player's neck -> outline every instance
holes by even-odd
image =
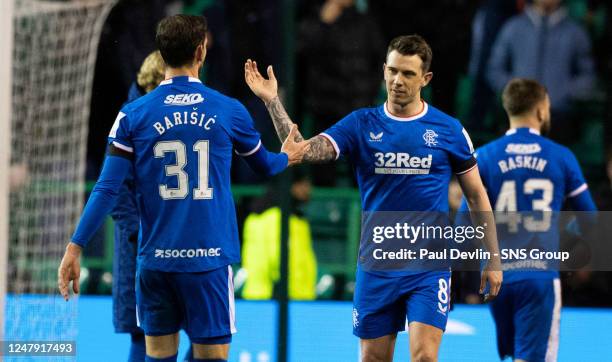
[[[523,128],[528,128],[536,130],[539,132],[540,128],[540,125],[538,121],[534,119],[526,118],[515,119],[511,118],[510,121],[510,128],[512,129]]]
[[[190,67],[185,66],[187,67],[173,68],[167,68],[165,74],[165,80],[170,79],[175,77],[184,76],[196,78],[199,78],[199,68],[194,66],[188,66]]]
[[[404,105],[391,102],[388,98],[386,104],[387,109],[393,116],[405,118],[410,117],[417,115],[423,111],[424,103],[420,98],[410,103],[404,104]]]

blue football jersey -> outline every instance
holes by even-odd
[[[523,248],[550,251],[557,250],[559,236],[558,213],[562,208],[565,198],[577,196],[588,188],[577,160],[569,149],[541,136],[537,130],[526,128],[509,129],[506,135],[478,149],[476,153],[479,170],[493,209],[497,212],[498,234],[503,259],[505,248],[518,249]],[[557,276],[553,266],[541,267],[549,271],[538,273],[527,273],[523,272],[505,273],[504,282],[508,283],[525,278],[553,278]],[[503,260],[506,270],[512,270],[513,260]],[[538,265],[534,266],[525,269],[538,269]],[[519,211],[520,215],[512,214]]]
[[[254,128],[252,119],[244,107],[238,101],[225,96],[203,85],[198,79],[187,77],[176,77],[161,83],[155,90],[122,108],[110,132],[109,141],[116,147],[133,154],[136,193],[140,196],[138,201],[141,218],[141,230],[139,240],[138,262],[141,268],[175,272],[194,272],[210,270],[239,261],[239,246],[236,216],[231,192],[230,171],[233,150],[240,155],[248,155],[256,152],[261,145],[260,136]]]
[[[364,212],[385,211],[425,211],[448,212],[448,185],[453,173],[459,174],[464,173],[476,166],[471,140],[459,121],[423,102],[423,108],[420,113],[412,117],[403,118],[392,115],[386,108],[386,103],[378,107],[362,109],[355,111],[321,134],[330,140],[336,150],[336,154],[347,157],[354,168],[361,195],[362,208]]]

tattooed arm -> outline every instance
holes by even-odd
[[[258,71],[256,62],[249,59],[245,64],[245,80],[250,89],[264,102],[273,121],[278,136],[281,142],[285,141],[290,132],[291,128],[294,124],[285,110],[278,96],[278,84],[271,65],[267,69],[268,79],[264,78]],[[322,136],[315,136],[307,141],[310,145],[301,162],[320,163],[335,160],[337,157],[336,152],[329,140]],[[297,131],[294,141],[299,142],[304,140],[303,136]]]
[[[336,152],[329,140],[322,136],[318,135],[308,140],[310,148],[304,155],[303,161],[313,163],[318,163],[336,160]],[[288,135],[293,124],[294,124],[286,112],[278,96],[276,96],[266,103],[266,106],[271,117],[278,136],[281,142],[284,142]],[[304,140],[303,136],[298,131],[294,142],[300,142]]]
[[[266,107],[272,120],[277,134],[281,142],[284,142],[290,130],[292,125],[294,124],[286,112],[278,96],[276,96],[268,102],[265,102]],[[295,141],[302,141],[303,137],[298,130],[298,134],[297,137],[300,139]]]
[[[308,140],[310,148],[304,155],[303,161],[313,163],[320,163],[332,161],[338,158],[335,150],[328,139],[322,136],[318,135]]]

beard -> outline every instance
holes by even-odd
[[[541,135],[546,136],[548,136],[550,133],[551,127],[551,123],[550,119],[544,122],[543,122],[540,128],[540,131]]]

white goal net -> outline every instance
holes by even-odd
[[[28,0],[14,0],[12,76],[11,153],[11,176],[14,182],[9,199],[8,271],[1,277],[8,277],[6,301],[4,340],[75,340],[77,331],[76,300],[66,303],[57,292],[57,267],[82,209],[84,198],[84,175],[89,112],[96,53],[103,23],[115,0],[46,1]]]

